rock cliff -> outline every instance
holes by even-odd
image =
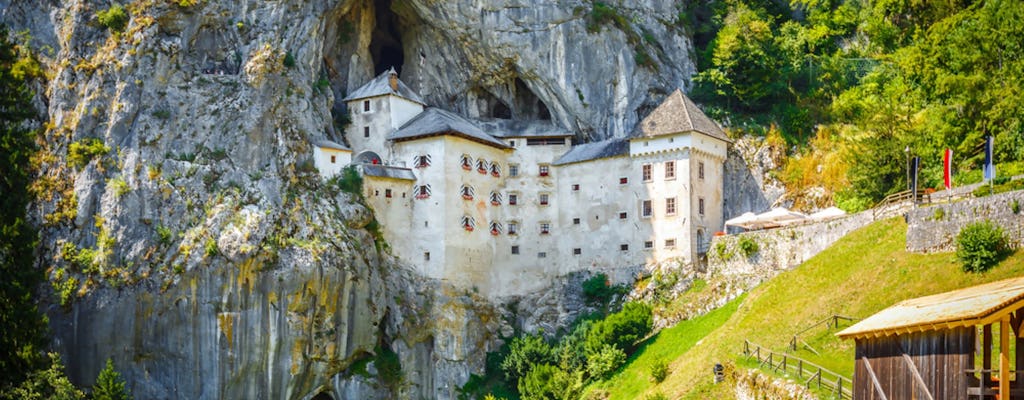
[[[123,27],[111,2],[78,0],[0,0],[0,22],[32,35],[31,44],[48,75],[36,98],[48,120],[36,160],[39,176],[31,189],[38,199],[29,212],[41,229],[39,267],[47,270],[54,288],[48,311],[56,341],[75,383],[89,384],[107,357],[113,357],[137,398],[245,398],[304,399],[324,391],[335,398],[452,398],[471,373],[482,373],[485,354],[510,330],[508,312],[468,291],[418,277],[386,254],[386,244],[374,238],[371,213],[354,196],[318,179],[312,167],[309,140],[326,137],[337,140],[345,111],[336,99],[391,65],[431,104],[473,116],[550,120],[592,139],[627,135],[636,121],[673,88],[685,86],[694,70],[689,40],[675,22],[681,10],[670,0],[600,4],[587,1],[285,0],[138,0],[123,3]],[[532,326],[558,325],[568,318],[562,311],[522,321]],[[546,298],[524,299],[559,311],[566,300]]]

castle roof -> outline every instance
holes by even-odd
[[[403,141],[426,137],[444,135],[451,135],[460,137],[487,145],[503,149],[509,148],[506,144],[483,131],[480,127],[469,120],[457,114],[431,106],[409,121],[396,131],[388,135],[388,140]]]
[[[414,181],[417,179],[411,169],[407,168],[374,164],[363,164],[359,166],[364,176],[369,176],[394,179]]]
[[[537,137],[567,137],[572,136],[572,133],[549,122],[527,121],[499,119],[488,121],[479,121],[477,124],[487,131],[491,136],[500,138]]]
[[[319,139],[312,142],[315,146],[322,148],[326,148],[351,152],[351,149],[343,145],[330,140],[324,139]]]
[[[573,147],[552,164],[557,166],[599,159],[625,155],[629,153],[629,143],[628,139],[616,138],[606,140],[578,145]]]
[[[424,105],[425,103],[420,96],[397,77],[397,72],[392,68],[382,73],[367,83],[355,90],[342,100],[347,102],[390,94],[399,97]],[[395,75],[396,83],[395,87],[392,86],[390,80],[392,75]]]
[[[634,137],[650,137],[695,131],[728,142],[732,142],[713,120],[707,117],[681,90],[677,89],[668,96],[660,105],[638,124]]]

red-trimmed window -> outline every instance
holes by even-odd
[[[460,159],[460,165],[462,169],[467,170],[467,171],[472,169],[472,159],[470,156],[466,155],[462,155]]]
[[[417,168],[423,168],[427,167],[431,165],[431,159],[430,155],[416,155],[414,159],[413,165]]]
[[[483,174],[487,174],[488,170],[487,161],[483,159],[479,159],[476,164],[476,168],[478,173]]]
[[[473,231],[475,227],[475,221],[472,217],[467,215],[462,217],[460,222],[463,228],[467,231]]]
[[[539,165],[539,175],[543,177],[549,176],[550,165]]]
[[[550,233],[550,223],[546,222],[542,222],[541,224],[540,222],[540,234],[545,235],[546,235]]]
[[[413,192],[415,193],[414,197],[417,199],[425,199],[430,197],[431,193],[430,184],[425,184],[414,187]]]
[[[466,200],[473,200],[474,196],[474,190],[471,186],[467,185],[463,185],[460,189],[460,193],[463,199]]]
[[[501,175],[501,169],[499,164],[495,162],[492,162],[490,166],[490,172],[493,177],[500,177]]]
[[[502,227],[500,223],[495,221],[492,221],[489,226],[490,228],[490,233],[495,236],[499,235],[502,231]]]
[[[491,204],[495,206],[500,205],[502,200],[501,194],[495,191],[492,191],[489,196]]]

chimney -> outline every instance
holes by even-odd
[[[392,90],[393,91],[397,92],[398,90],[398,78],[397,74],[394,70],[393,68],[392,68],[389,75],[389,83]]]

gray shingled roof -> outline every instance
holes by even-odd
[[[563,155],[552,164],[557,166],[581,162],[598,159],[625,155],[629,153],[629,143],[628,139],[618,138],[615,138],[602,141],[589,143],[575,146]]]
[[[406,123],[398,130],[388,135],[388,140],[401,141],[424,137],[449,134],[462,137],[467,139],[503,149],[508,148],[506,144],[485,132],[472,122],[457,114],[437,108],[430,107]]]
[[[351,149],[343,145],[330,140],[324,139],[321,139],[312,141],[313,144],[318,147],[327,148],[346,151],[352,151]]]
[[[572,133],[549,122],[512,120],[500,120],[479,121],[478,125],[484,130],[492,136],[500,138],[535,137],[567,137],[572,136]]]
[[[362,86],[355,90],[342,100],[345,102],[390,94],[424,105],[426,104],[419,95],[399,79],[397,82],[398,87],[396,91],[391,87],[389,78],[391,74],[397,74],[393,68],[384,72]]]
[[[370,164],[362,164],[360,167],[364,176],[368,176],[407,180],[417,180],[411,169],[407,168]]]
[[[732,142],[713,120],[707,117],[681,90],[677,89],[666,98],[660,105],[638,124],[635,136],[640,137],[651,137],[692,131],[696,131],[728,142]]]

